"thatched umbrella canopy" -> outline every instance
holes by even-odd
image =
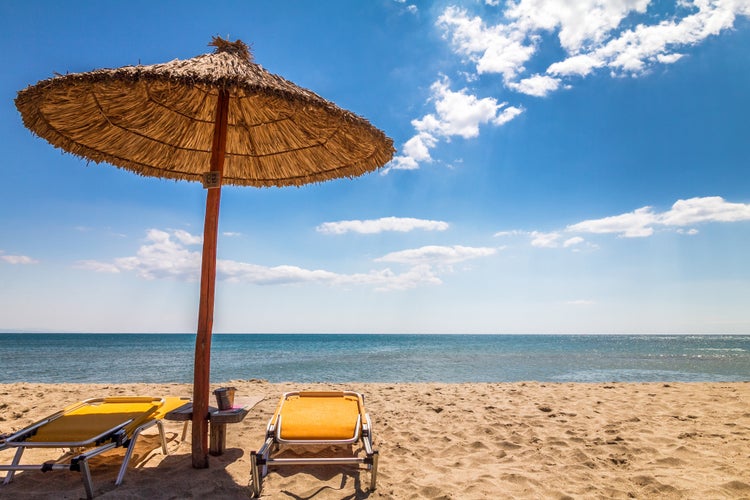
[[[247,186],[296,186],[343,177],[355,177],[387,164],[394,152],[392,140],[362,117],[342,109],[314,93],[266,70],[254,62],[246,44],[214,38],[210,45],[217,47],[213,53],[162,64],[130,66],[57,76],[20,91],[15,101],[26,127],[55,146],[96,163],[104,162],[147,176],[203,182],[208,189],[204,237],[200,303],[196,343],[193,406],[193,466],[207,467],[209,377],[220,191],[223,184]]]
[[[223,184],[258,186],[295,186],[343,177],[354,177],[373,170],[387,163],[393,155],[392,141],[364,119],[340,108],[316,94],[266,70],[253,62],[247,46],[240,41],[230,43],[216,37],[211,45],[216,46],[216,52],[185,60],[176,60],[162,64],[131,66],[58,76],[38,83],[19,92],[15,102],[28,128],[57,147],[95,162],[106,162],[146,176],[198,181],[209,171],[219,90],[227,90],[229,102]]]

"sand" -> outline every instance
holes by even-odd
[[[238,390],[237,396],[265,395],[244,421],[227,427],[227,452],[210,460],[210,469],[191,469],[190,443],[179,443],[180,423],[167,423],[171,454],[162,456],[155,433],[143,436],[122,486],[113,485],[122,451],[114,451],[91,462],[97,498],[202,498],[243,499],[249,496],[249,453],[262,445],[265,427],[283,391],[315,389],[350,389],[364,393],[373,424],[376,448],[381,452],[377,491],[368,492],[369,472],[352,467],[291,467],[270,472],[264,481],[262,498],[327,499],[371,498],[376,499],[494,499],[498,498],[549,499],[629,498],[692,499],[750,498],[750,383],[625,383],[369,384],[273,384],[260,381],[230,381]],[[0,434],[17,430],[68,404],[88,397],[108,395],[190,395],[190,386],[179,384],[17,384],[0,384]],[[79,498],[85,495],[79,473],[61,471],[45,473],[30,471],[18,473],[11,485],[0,486],[0,498]],[[14,451],[0,451],[2,463],[10,462]],[[60,450],[44,450],[46,458],[60,457]]]

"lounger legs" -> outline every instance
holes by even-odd
[[[87,495],[87,499],[92,499],[94,495],[93,494],[93,483],[89,466],[87,459],[83,459],[80,464],[80,472],[81,472],[85,490]]]
[[[13,467],[17,467],[20,462],[21,456],[23,455],[24,449],[23,447],[19,447],[17,450],[11,465]],[[3,484],[7,485],[11,482],[16,471],[10,468],[7,473],[5,478]]]
[[[48,463],[42,466],[42,471],[62,469],[66,469],[77,470],[81,472],[85,490],[88,499],[93,498],[93,482],[88,463],[89,455],[83,454],[73,459],[72,465],[53,463]],[[10,466],[8,466],[8,472],[3,482],[4,486],[8,484],[12,481],[14,475],[17,470],[39,470],[39,465],[20,465],[20,460],[25,450],[25,447],[19,447]]]
[[[370,491],[374,491],[376,488],[376,484],[378,465],[378,451],[374,451],[372,455],[372,462],[370,470],[371,477],[370,484]]]
[[[148,427],[141,427],[136,430],[128,445],[125,456],[115,483],[116,487],[122,483],[137,440],[142,430]],[[161,441],[162,452],[165,456],[169,454],[167,446],[166,437],[162,421],[158,420],[154,422],[158,429]]]
[[[258,452],[252,451],[251,454],[251,468],[252,490],[252,497],[259,497],[261,492],[263,478],[267,473],[267,458],[268,460],[272,448],[275,444],[275,439],[269,435],[263,445]],[[263,466],[259,468],[259,463]]]
[[[371,472],[370,489],[372,491],[376,490],[376,485],[378,462],[378,451],[373,449],[373,426],[369,414],[366,414],[366,427],[363,431],[362,439],[367,457],[370,461],[369,467]]]
[[[165,456],[169,455],[169,452],[167,446],[167,441],[164,429],[163,422],[161,421],[157,421],[157,426],[159,433],[162,446],[162,452]]]
[[[252,450],[251,455],[251,463],[252,497],[256,498],[260,496],[261,488],[261,483],[260,485],[262,479],[258,470],[257,457],[258,456],[256,452]]]

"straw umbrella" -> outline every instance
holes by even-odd
[[[194,364],[192,466],[201,468],[208,467],[208,412],[210,369],[210,351],[213,317],[219,204],[222,185],[257,186],[296,186],[343,177],[354,177],[379,168],[393,158],[393,141],[364,119],[254,64],[248,47],[239,40],[231,42],[215,37],[209,45],[216,47],[213,53],[162,64],[130,66],[59,76],[42,81],[19,92],[15,102],[26,127],[56,147],[94,162],[106,162],[140,175],[201,182],[207,190],[198,321]]]

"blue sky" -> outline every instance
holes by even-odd
[[[30,2],[13,0],[0,3],[0,41],[5,49],[0,90],[3,216],[0,222],[0,330],[111,332],[193,332],[197,323],[199,265],[205,193],[199,184],[140,177],[105,164],[91,164],[59,151],[26,130],[13,103],[17,91],[55,74],[186,59],[212,50],[207,44],[215,34],[251,44],[256,63],[370,120],[394,140],[397,155],[383,170],[362,177],[296,188],[224,188],[222,195],[214,332],[555,333],[750,333],[750,126],[750,1],[546,0],[435,2],[394,1],[254,2]]]

